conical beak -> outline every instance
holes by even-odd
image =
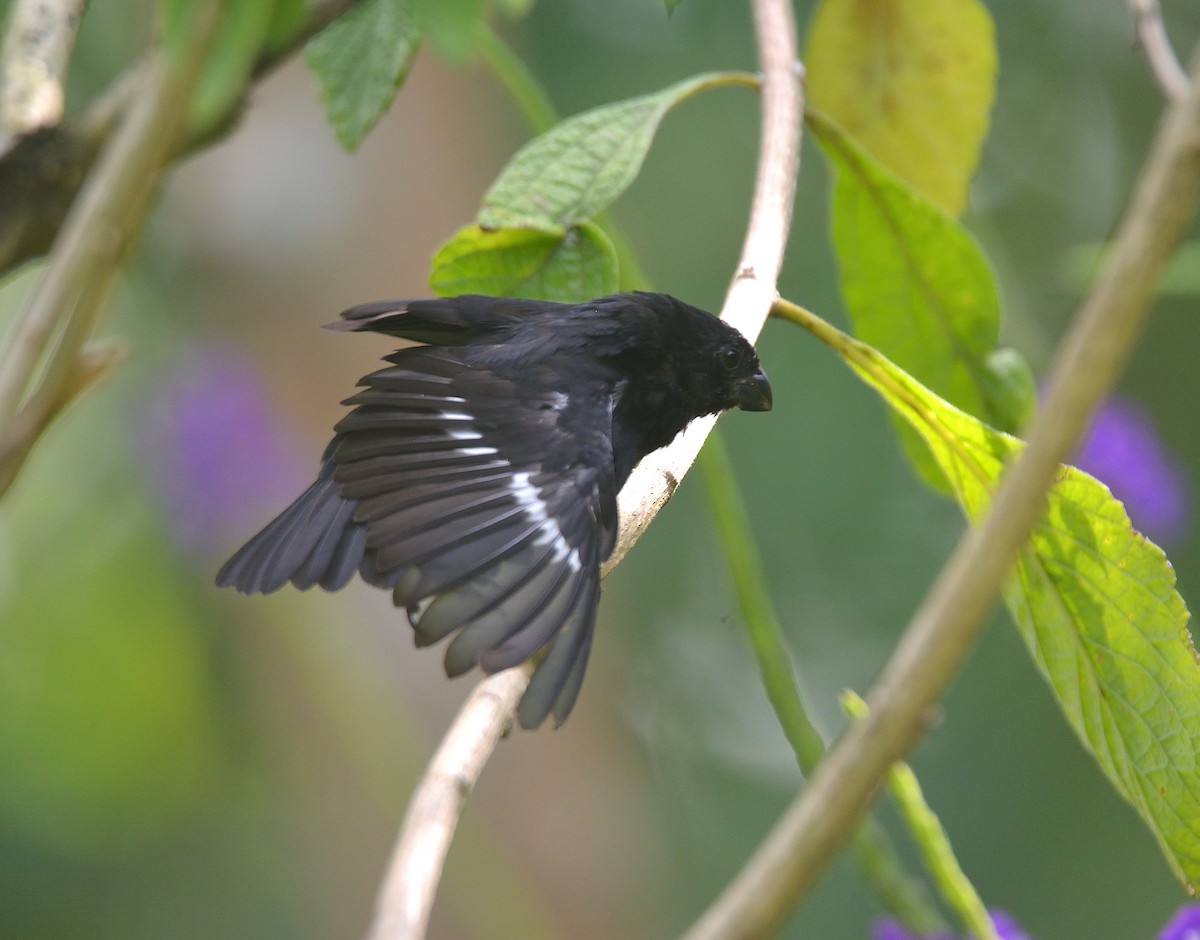
[[[755,374],[738,385],[736,403],[739,409],[749,411],[769,411],[772,407],[772,391],[768,378],[760,367]]]

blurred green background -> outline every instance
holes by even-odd
[[[339,151],[301,62],[292,62],[255,91],[238,130],[173,173],[104,329],[131,344],[131,362],[55,425],[0,509],[0,936],[17,938],[360,937],[409,790],[472,680],[445,681],[437,652],[418,652],[388,596],[357,584],[335,596],[292,592],[252,600],[211,587],[217,565],[308,482],[344,398],[389,346],[376,338],[327,334],[315,328],[357,301],[423,295],[431,251],[474,214],[482,192],[528,132],[492,77],[477,65],[449,65],[425,49],[392,110],[356,156]],[[669,937],[690,923],[740,865],[798,788],[798,772],[757,680],[697,479],[691,479],[606,587],[589,677],[576,712],[562,731],[514,734],[489,765],[453,847],[431,934],[434,938]],[[775,596],[814,714],[831,735],[839,728],[838,689],[866,689],[963,525],[955,508],[921,487],[903,460],[882,406],[827,350],[793,327],[769,323],[759,347],[775,389],[775,411],[723,421]],[[1076,744],[1005,616],[997,615],[913,763],[984,900],[1012,911],[1038,940],[1150,938],[1183,897],[1151,839]],[[1107,236],[1130,189],[1161,107],[1120,0],[992,0],[1001,62],[997,105],[967,219],[996,266],[1005,296],[1006,336],[1041,372],[1079,297],[1068,259]],[[757,104],[745,90],[720,90],[688,103],[666,120],[642,176],[614,210],[656,287],[717,310],[742,240],[757,140]],[[701,70],[755,67],[746,5],[725,0],[684,0],[669,20],[657,0],[541,0],[524,21],[501,25],[564,114],[654,89]],[[1146,411],[1194,487],[1200,472],[1195,356],[1200,347],[1200,264],[1172,280],[1120,388]],[[843,321],[826,230],[827,176],[819,152],[806,145],[795,220],[781,292],[838,323]],[[136,53],[146,2],[91,4],[80,39],[68,104],[85,101]],[[787,936],[861,938],[877,910],[853,868],[842,860],[787,929]],[[1184,524],[1168,546],[1185,600],[1200,603],[1200,538]],[[1181,51],[1200,36],[1200,4],[1163,0],[1168,27]],[[6,324],[37,272],[23,270],[0,289],[0,326]]]

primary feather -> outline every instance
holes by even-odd
[[[287,583],[336,591],[354,575],[392,592],[395,605],[406,609],[419,646],[436,643],[455,633],[445,652],[446,674],[456,676],[477,666],[490,674],[543,654],[517,712],[522,727],[538,727],[551,713],[560,725],[575,704],[588,658],[598,602],[600,565],[612,552],[617,536],[617,492],[644,455],[668,443],[694,418],[728,409],[768,410],[770,387],[749,342],[721,320],[667,295],[631,292],[576,305],[479,296],[369,303],[345,311],[333,329],[378,332],[424,343],[386,356],[389,366],[365,377],[323,458],[317,480],[222,567],[216,583],[247,593],[268,593]]]

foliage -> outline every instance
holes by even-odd
[[[1188,615],[1163,552],[1134,530],[1107,487],[1068,467],[1051,496],[1047,517],[1020,561],[1005,597],[1040,669],[1045,673],[1072,725],[1117,789],[1140,811],[1184,883],[1200,886],[1200,820],[1193,794],[1200,791],[1200,668],[1186,630]],[[969,414],[974,411],[1000,426],[1015,427],[1028,410],[1031,385],[1019,364],[1006,375],[992,369],[1001,308],[991,271],[973,237],[926,196],[895,178],[834,122],[815,112],[809,120],[836,168],[832,223],[847,307],[864,342],[843,346],[842,353],[914,430],[925,446],[908,448],[918,468],[928,473],[929,460],[972,519],[982,515],[998,478],[1020,445]],[[515,156],[485,196],[477,227],[468,227],[438,251],[431,283],[441,292],[485,291],[566,300],[587,299],[597,282],[581,284],[581,255],[566,253],[563,275],[544,235],[560,236],[607,207],[633,180],[665,110],[697,91],[721,82],[718,76],[702,76],[655,93],[578,115],[536,138]],[[963,86],[963,75],[940,67],[921,75],[930,58],[911,49],[914,60],[893,64],[924,87]],[[988,86],[973,97],[980,114],[965,123],[983,127],[991,97],[991,69],[972,67],[967,71]],[[975,16],[961,28],[985,33],[978,42],[990,42],[990,23]],[[919,122],[909,138],[933,135],[930,122]],[[952,121],[938,130],[951,138],[961,133]],[[978,147],[968,147],[963,162],[969,172]],[[884,351],[908,367],[906,373],[883,357]],[[889,140],[902,140],[903,127],[889,130]]]
[[[996,42],[991,17],[976,0],[819,0],[808,31],[809,130],[821,146],[831,182],[828,224],[850,336],[787,300],[775,312],[825,341],[885,402],[915,473],[960,505],[970,524],[984,517],[1001,477],[1023,449],[1018,435],[1037,405],[1032,369],[1018,352],[999,346],[1004,312],[992,263],[963,218],[996,96]],[[1028,652],[1072,730],[1116,792],[1134,808],[1186,889],[1200,891],[1200,663],[1187,629],[1188,613],[1166,554],[1138,531],[1104,482],[1066,465],[1046,498],[1046,512],[1009,576],[1003,597]],[[53,787],[78,791],[93,818],[115,813],[113,827],[90,834],[86,851],[105,851],[129,817],[134,783],[97,772],[90,760],[113,739],[87,733],[90,718],[107,727],[128,717],[139,732],[129,772],[156,787],[150,811],[170,816],[182,802],[214,786],[212,764],[225,771],[214,706],[205,696],[188,614],[169,587],[172,575],[162,564],[139,571],[135,586],[119,551],[91,564],[82,579],[100,593],[129,591],[135,623],[158,622],[163,629],[143,635],[125,623],[99,621],[66,636],[73,654],[53,664],[39,633],[27,627],[47,617],[26,593],[4,610],[20,627],[1,634],[10,675],[57,669],[81,690],[86,714],[56,710],[54,700],[15,681],[0,688],[0,749],[22,765],[0,803],[9,818]],[[577,302],[643,279],[607,212],[635,182],[669,111],[704,92],[729,85],[758,87],[754,74],[708,71],[631,98],[594,107],[539,132],[513,155],[483,197],[476,217],[445,238],[433,253],[428,285],[439,294],[482,293]],[[512,89],[531,81],[495,51],[492,18],[527,13],[527,0],[361,0],[318,32],[316,5],[299,0],[229,0],[214,5],[162,0],[159,35],[181,96],[179,150],[231,126],[264,61],[289,54],[310,34],[305,55],[333,132],[346,150],[356,151],[387,111],[425,44],[455,65],[481,50]],[[748,617],[767,692],[806,771],[822,749],[806,716],[724,452],[709,455],[709,479],[722,539]],[[918,846],[937,842],[934,887],[971,930],[992,933],[987,912],[960,870],[909,768],[901,765],[891,776]],[[44,405],[27,446],[90,379],[73,372],[59,389],[8,389],[10,428],[22,429],[20,404],[36,398]],[[109,643],[136,647],[139,655],[115,675],[125,695],[112,697],[85,668],[88,651],[104,657]],[[12,575],[50,594],[72,594],[67,578],[22,559]],[[20,710],[32,702],[44,716],[74,729],[63,752],[41,746],[45,728]],[[183,753],[166,726],[195,730],[205,752]],[[53,506],[46,479],[17,499]],[[892,910],[908,922],[940,923],[938,911]],[[51,332],[78,340],[68,313],[43,338],[52,357]],[[148,538],[142,517],[131,511],[137,544]],[[88,622],[85,602],[69,608],[73,624]],[[679,0],[664,0],[664,15],[687,16]],[[37,527],[29,513],[17,517],[23,539]],[[525,102],[525,111],[546,114],[545,101]],[[162,676],[163,685],[141,684],[149,672]],[[63,547],[69,567],[79,545]]]
[[[1101,482],[1072,467],[1064,467],[1048,497],[1047,514],[1018,560],[1004,597],[1036,664],[1049,681],[1068,720],[1116,789],[1137,809],[1160,842],[1175,873],[1189,886],[1200,880],[1200,814],[1196,813],[1197,753],[1200,748],[1200,663],[1186,628],[1189,613],[1175,589],[1175,576],[1162,550],[1132,528],[1124,509]],[[981,518],[1002,473],[1022,444],[939,398],[868,345],[843,336],[822,323],[807,320],[804,324],[840,351],[846,360],[923,439],[969,518]]]
[[[419,48],[420,31],[409,0],[367,0],[343,16],[307,46],[307,59],[318,83],[329,120],[341,143],[349,150],[355,150],[389,107],[397,90],[405,79]]]
[[[981,2],[970,0],[824,0],[813,15],[806,57],[812,105],[832,116],[876,160],[952,216],[960,215],[967,202],[968,188],[986,132],[995,87],[996,53],[991,17]]]

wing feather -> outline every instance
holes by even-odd
[[[518,708],[518,720],[523,727],[530,728],[539,726],[553,710],[556,726],[560,725],[570,711],[578,694],[594,628],[599,590],[597,582],[586,584],[562,627],[553,640],[546,655],[536,668]]]
[[[495,611],[497,607],[525,588],[531,580],[549,570],[547,563],[558,547],[550,543],[534,543],[513,552],[509,557],[487,565],[483,571],[451,590],[445,590],[417,615],[410,616],[416,633],[418,646],[430,645],[444,638],[459,628]],[[508,614],[500,613],[498,617],[511,619]]]
[[[333,465],[327,461],[316,481],[288,507],[228,560],[217,575],[218,586],[230,586],[243,593],[270,593],[291,580],[301,590],[317,584],[329,591],[345,586],[363,559],[366,530],[354,521],[354,503],[343,498],[332,477]]]
[[[351,480],[342,484],[342,493],[349,498],[359,501],[364,506],[364,515],[372,515],[373,498],[402,494],[418,486],[429,484],[440,487],[479,479],[486,475],[498,475],[504,477],[511,475],[511,465],[500,457],[492,460],[465,461],[448,466],[406,468],[402,466],[358,480]]]
[[[427,531],[424,538],[417,534],[403,541],[387,543],[372,553],[376,564],[386,570],[415,569],[421,572],[409,581],[404,593],[397,595],[396,602],[405,606],[414,606],[426,597],[442,592],[480,574],[543,534],[544,526],[525,517],[519,509],[512,509],[509,516],[486,518],[479,514],[463,528]]]
[[[575,613],[582,599],[587,593],[587,578],[578,575],[572,576],[569,567],[560,566],[561,580],[559,590],[549,598],[545,607],[532,613],[519,628],[491,647],[480,651],[477,658],[481,669],[490,674],[518,665],[531,657],[551,640],[570,620]]]
[[[217,580],[246,592],[271,591],[290,581],[299,587],[340,588],[357,571],[365,581],[392,590],[395,605],[407,609],[419,647],[452,637],[444,653],[446,673],[453,677],[478,666],[488,673],[511,667],[545,650],[520,712],[521,724],[533,728],[552,713],[560,724],[574,703],[586,664],[599,594],[599,564],[615,542],[616,508],[608,386],[573,375],[578,390],[568,396],[559,389],[560,375],[534,367],[497,374],[473,358],[472,347],[410,347],[387,357],[390,365],[362,379],[364,388],[345,402],[353,408],[339,423],[316,482],[227,562]],[[471,330],[467,323],[434,323],[431,309],[417,319],[404,311],[362,310],[363,325]]]
[[[532,373],[511,381],[467,361],[468,351],[416,348],[388,357],[393,365],[364,379],[365,389],[347,401],[356,407],[339,423],[334,475],[344,495],[356,502],[355,520],[366,528],[364,577],[392,588],[395,603],[408,609],[418,645],[431,645],[455,634],[444,652],[447,675],[456,676],[477,666],[488,672],[508,668],[547,648],[548,669],[535,685],[537,704],[524,709],[529,719],[544,720],[564,693],[577,694],[598,600],[598,564],[615,539],[615,487],[611,479],[611,432],[607,393],[600,386],[569,399]],[[445,381],[426,380],[427,368]]]
[[[468,622],[448,645],[445,655],[445,668],[448,676],[456,676],[478,665],[490,674],[508,666],[502,665],[490,669],[484,664],[493,653],[511,640],[514,634],[535,633],[542,636],[542,641],[532,644],[531,652],[535,651],[549,639],[562,622],[565,611],[577,592],[577,579],[571,578],[569,570],[560,565],[545,565],[500,604]],[[515,665],[524,660],[527,656],[507,665]]]
[[[428,482],[409,486],[399,491],[381,493],[364,502],[359,502],[355,515],[356,522],[368,523],[395,514],[406,513],[434,499],[457,497],[490,490],[498,483],[509,479],[512,473],[505,467],[496,471],[456,480]]]

